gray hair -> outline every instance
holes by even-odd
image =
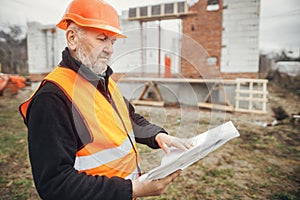
[[[67,30],[71,30],[75,31],[78,35],[80,38],[84,32],[85,34],[85,32],[84,28],[83,28],[72,21],[70,20],[68,20],[67,24],[68,22]]]

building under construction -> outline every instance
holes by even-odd
[[[247,78],[246,83],[250,90],[261,84],[251,80],[258,78],[259,62],[259,26],[260,0],[213,0],[197,1],[169,1],[163,4],[134,7],[122,12],[120,17],[121,29],[128,38],[118,40],[114,46],[114,53],[111,61],[111,65],[114,71],[114,78],[119,80],[120,87],[128,99],[139,99],[136,103],[147,102],[152,105],[162,105],[166,102],[176,102],[194,105],[200,101],[212,103],[212,97],[227,103],[224,109],[234,110],[230,103],[236,102],[239,98],[235,92],[237,78]],[[45,26],[35,23],[28,23],[28,46],[29,70],[32,80],[38,80],[44,75],[52,70],[60,60],[61,52],[66,45],[64,38],[64,33],[53,26]],[[152,88],[152,92],[156,98],[156,103],[152,101],[142,101],[149,94],[148,88]],[[221,84],[229,85],[226,90],[229,95],[220,97],[219,91],[225,89]],[[266,86],[262,86],[262,90],[259,95],[266,97]],[[256,106],[249,101],[246,106],[251,109]],[[212,91],[216,89],[217,97],[213,97]],[[263,104],[258,106],[265,112]],[[189,96],[192,89],[194,97]],[[253,95],[248,99],[255,99]],[[260,101],[265,103],[266,100],[258,100]],[[204,95],[209,91],[210,95]],[[203,106],[212,107],[207,104]]]

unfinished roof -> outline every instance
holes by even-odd
[[[195,14],[194,12],[190,12],[188,8],[188,6],[186,2],[171,2],[173,3],[168,3],[155,5],[151,5],[139,7],[129,8],[129,13],[128,20],[132,21],[136,20],[139,21],[153,21],[158,20],[177,19],[187,15]]]

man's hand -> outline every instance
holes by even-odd
[[[162,179],[157,180],[147,181],[140,182],[139,179],[133,180],[132,183],[133,198],[151,196],[155,196],[160,195],[164,193],[167,187],[174,179],[180,175],[181,171],[182,170],[179,170]]]
[[[158,133],[155,138],[156,141],[160,147],[165,153],[169,153],[169,147],[173,147],[178,148],[184,151],[189,149],[193,145],[185,139],[181,139],[173,136],[168,135],[164,133]]]

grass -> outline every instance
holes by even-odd
[[[34,188],[27,157],[27,136],[26,129],[21,117],[18,112],[18,107],[19,101],[15,99],[9,99],[1,101],[0,108],[1,109],[0,116],[0,165],[1,169],[0,176],[0,199],[17,199],[24,200],[29,198],[30,194],[28,191],[32,190]],[[5,102],[5,105],[2,103]]]
[[[212,169],[214,170],[207,171],[206,174],[207,176],[212,177],[217,177],[222,179],[231,178],[233,177],[233,170],[231,169],[223,169],[225,170],[219,169]]]
[[[154,197],[140,198],[143,200],[185,200],[204,199],[208,200],[229,199],[239,200],[245,199],[300,200],[299,188],[300,175],[300,152],[299,127],[284,125],[266,128],[256,127],[251,124],[244,123],[246,120],[238,122],[239,117],[245,117],[245,115],[235,115],[233,121],[240,131],[241,136],[231,141],[223,147],[215,151],[202,160],[183,171],[182,176],[178,177],[168,188],[166,193],[158,197]],[[0,200],[34,200],[39,199],[33,184],[27,149],[27,130],[18,112],[19,99],[13,98],[11,99],[0,97]],[[201,116],[201,120],[197,121],[185,122],[191,124],[184,124],[182,132],[194,130],[190,128],[198,125],[201,132],[207,130],[207,126],[213,124],[210,118]],[[181,128],[182,119],[175,115],[168,115],[166,119],[165,128],[172,134],[177,132],[179,124]],[[146,155],[150,164],[154,162],[156,154],[153,150],[143,145],[137,145],[141,156]],[[151,119],[149,112],[144,112],[147,118]],[[219,124],[222,119],[215,119]],[[148,164],[145,161],[142,166]]]
[[[270,197],[270,199],[275,200],[300,200],[299,193],[298,191],[298,195],[295,191],[291,191],[287,192],[283,191],[284,192],[280,192],[276,193]]]

